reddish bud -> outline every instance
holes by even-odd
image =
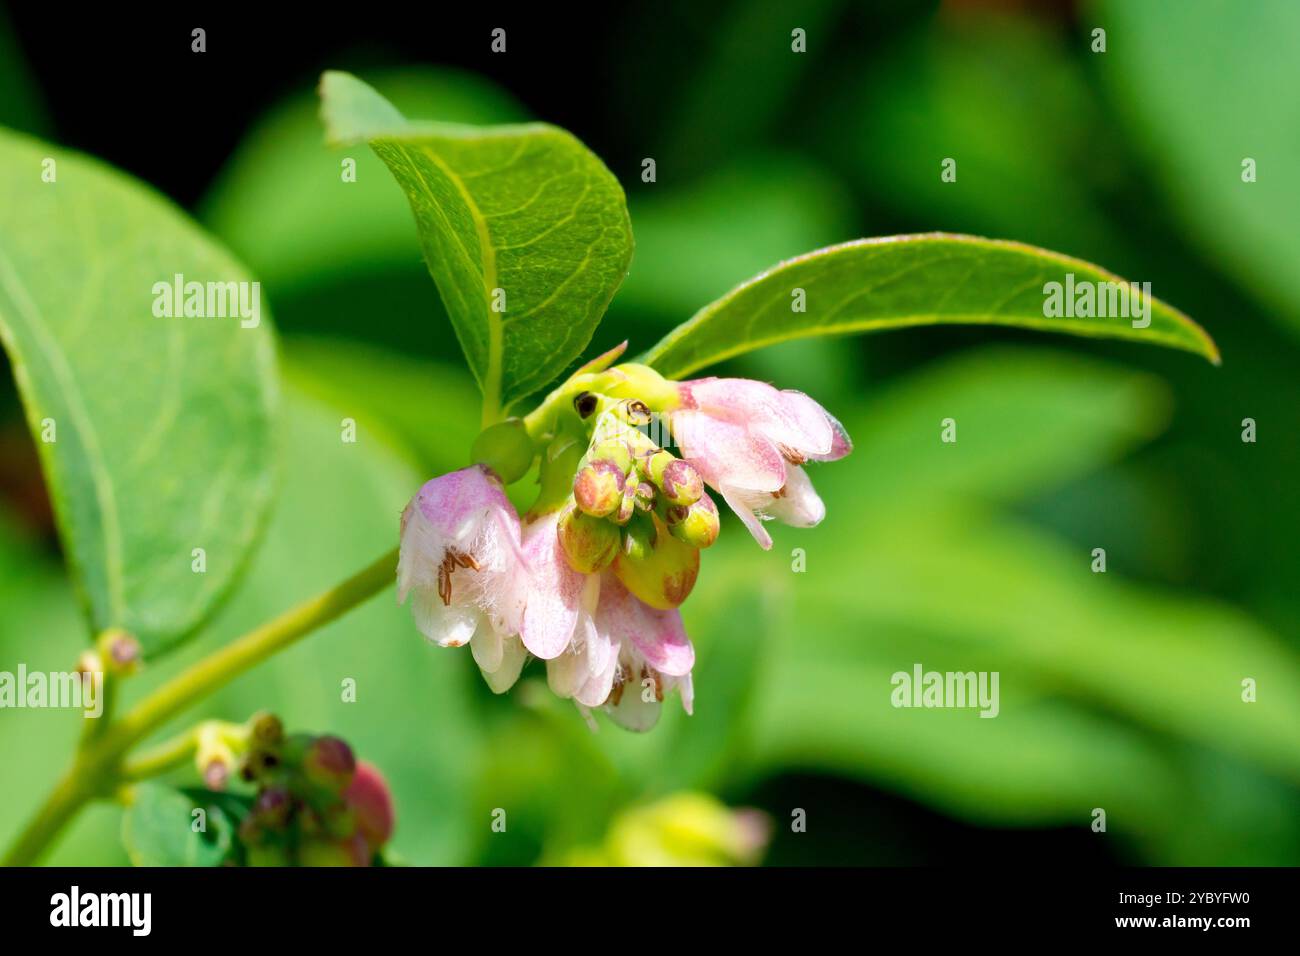
[[[624,474],[613,461],[606,459],[594,459],[579,469],[574,481],[574,497],[578,507],[585,513],[594,517],[605,517],[618,509],[624,492]]]
[[[358,829],[372,850],[378,850],[391,838],[395,822],[395,813],[391,793],[383,777],[376,767],[361,761],[351,784],[344,794],[344,799],[354,812]]]

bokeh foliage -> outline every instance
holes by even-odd
[[[1296,120],[1277,91],[1300,86],[1288,5],[1197,2],[1082,4],[1074,19],[1030,14],[997,19],[924,3],[874,13],[829,1],[808,15],[811,54],[791,61],[788,16],[771,4],[734,2],[698,28],[702,56],[680,66],[666,96],[638,81],[638,56],[597,95],[640,124],[611,125],[612,169],[627,190],[637,245],[631,273],[592,345],[647,347],[705,303],[777,260],[858,236],[944,229],[1033,242],[1100,262],[1195,316],[1220,342],[1224,367],[1120,344],[1047,342],[1014,332],[955,329],[786,344],[737,358],[723,369],[809,390],[844,421],[858,446],[850,459],[814,473],[830,517],[813,532],[778,529],[772,553],[759,553],[736,522],[728,522],[684,615],[698,648],[696,716],[672,714],[648,737],[588,732],[571,708],[543,692],[540,667],[504,700],[482,689],[468,654],[428,648],[386,595],[232,685],[191,714],[239,719],[270,705],[293,726],[341,734],[390,778],[400,814],[394,849],[412,863],[526,863],[598,842],[620,808],[687,788],[765,807],[781,829],[794,805],[808,809],[813,857],[823,862],[949,859],[981,833],[1033,829],[1066,859],[1208,864],[1274,864],[1300,861],[1300,609],[1296,596],[1300,406],[1294,258]],[[284,380],[274,517],[227,607],[165,666],[181,665],[391,547],[400,508],[424,478],[463,464],[478,421],[477,394],[422,261],[403,194],[368,149],[324,149],[310,79],[253,127],[197,211],[263,283],[280,327]],[[72,590],[32,508],[10,493],[0,509],[0,668],[64,669],[84,644]],[[529,120],[514,96],[476,74],[408,65],[366,76],[408,115],[463,123]],[[58,772],[78,730],[71,714],[17,710],[0,715],[7,801],[0,809],[0,842],[11,834]],[[1001,715],[892,709],[888,676],[919,661],[928,669],[1001,671]],[[52,862],[126,863],[111,806],[86,813],[56,849]],[[654,37],[673,19],[651,10],[628,14],[628,35]],[[771,859],[809,861],[807,849],[779,834]],[[357,158],[358,183],[338,186],[341,156]],[[660,156],[657,183],[640,182],[640,156]],[[1108,810],[1108,836],[1087,832],[1094,806]],[[509,809],[508,837],[488,829],[494,807]],[[944,417],[959,421],[957,445],[937,441]],[[940,183],[939,162],[957,156],[958,183]],[[1259,680],[1259,702],[1240,702],[1241,678]],[[1107,28],[1108,53],[1089,52],[1090,30]],[[358,444],[338,442],[343,417],[358,422]],[[1244,156],[1259,160],[1259,182],[1240,181]],[[1260,423],[1256,445],[1239,440],[1243,417]],[[358,680],[357,703],[339,703],[343,678]],[[39,98],[23,95],[24,115],[41,127]],[[1108,549],[1108,573],[1088,570],[1097,546]],[[947,820],[961,821],[961,842],[941,844]],[[807,572],[791,573],[791,548],[805,549]],[[152,687],[163,665],[136,679]]]

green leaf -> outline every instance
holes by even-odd
[[[205,801],[202,794],[186,794],[161,784],[143,783],[134,788],[132,802],[122,817],[122,840],[134,866],[216,866],[221,864],[232,847],[234,825],[216,801]]]
[[[1195,352],[1218,364],[1218,350],[1205,331],[1181,312],[1153,298],[1149,300],[1149,327],[1135,328],[1127,317],[1053,318],[1045,316],[1046,283],[1065,283],[1071,274],[1075,285],[1125,281],[1090,263],[1016,242],[935,233],[859,240],[819,250],[781,263],[700,310],[641,357],[667,376],[675,378],[752,349],[793,339],[936,324],[988,324],[1146,342]],[[794,311],[796,289],[805,292],[804,311]]]
[[[437,123],[409,123],[378,93],[347,73],[327,72],[321,81],[322,111],[330,143],[367,140],[404,189],[415,217],[425,258],[491,414],[547,384],[583,351],[626,272],[632,253],[632,235],[622,188],[603,163],[568,132],[543,124],[476,127]]]
[[[200,219],[254,270],[268,287],[275,289],[280,330],[287,330],[285,302],[308,287],[333,282],[361,271],[413,267],[420,282],[427,283],[421,263],[412,255],[412,221],[405,198],[380,160],[365,149],[322,149],[318,98],[314,89],[305,89],[276,104],[250,130],[222,170],[202,204]],[[516,122],[528,117],[507,95],[483,78],[451,70],[419,67],[383,71],[378,79],[397,105],[413,114],[456,123]],[[355,180],[343,178],[345,158],[355,162]],[[373,319],[359,312],[351,318],[358,330]]]
[[[58,518],[62,540],[94,631],[116,626],[135,633],[149,654],[172,645],[194,629],[230,587],[254,542],[272,490],[270,450],[276,383],[273,334],[264,309],[258,326],[244,328],[241,318],[155,317],[153,286],[181,274],[187,282],[237,282],[249,279],[243,269],[168,202],[137,182],[101,164],[26,137],[0,132],[0,335],[9,354]],[[56,182],[42,182],[43,159],[55,159]],[[205,550],[206,572],[193,571],[194,548]]]

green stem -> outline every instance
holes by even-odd
[[[118,778],[124,782],[136,782],[154,777],[192,761],[197,751],[199,732],[203,725],[201,722],[176,737],[146,751],[133,759],[124,760],[118,773]]]
[[[398,554],[395,550],[333,588],[302,603],[240,637],[161,686],[100,734],[89,741],[5,856],[4,865],[31,865],[86,801],[111,790],[121,781],[123,757],[132,746],[164,723],[252,667],[354,607],[392,583]]]

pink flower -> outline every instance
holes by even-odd
[[[676,610],[655,610],[631,594],[610,570],[586,575],[571,568],[557,534],[560,511],[532,518],[524,527],[523,550],[531,576],[520,632],[526,650],[547,662],[548,685],[559,696],[573,699],[585,715],[597,708],[605,710],[616,723],[633,730],[647,730],[657,722],[660,702],[674,688],[680,686],[684,705],[689,713],[693,701],[690,676],[695,654]]]
[[[653,609],[628,592],[610,571],[588,576],[584,589],[588,595],[599,593],[592,613],[586,613],[565,652],[547,661],[548,683],[557,696],[571,698],[590,720],[590,709],[601,708],[624,729],[647,731],[657,723],[662,701],[675,688],[679,689],[684,709],[689,715],[693,707],[692,671],[695,652],[684,630],[679,611]]]
[[[492,470],[477,465],[429,480],[402,512],[399,564],[397,570],[399,604],[413,593],[412,611],[417,627],[428,639],[446,647],[470,643],[473,655],[493,691],[501,693],[516,681],[527,657],[518,636],[529,577],[521,559],[519,519]]]
[[[808,461],[834,461],[847,455],[853,446],[842,426],[819,404],[801,392],[776,389],[764,383],[745,379],[706,378],[679,383],[681,407],[669,413],[672,434],[683,454],[709,484],[719,492],[765,550],[773,544],[761,521],[774,518],[797,527],[811,527],[821,522],[826,510],[802,466]]]

